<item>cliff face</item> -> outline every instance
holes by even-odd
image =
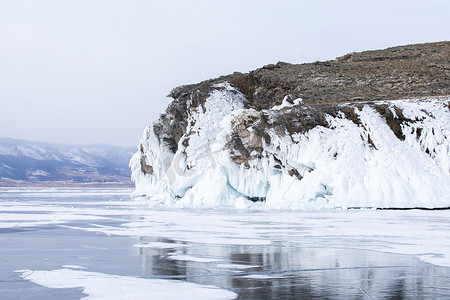
[[[172,205],[189,206],[247,206],[258,205],[277,208],[359,207],[438,207],[450,206],[450,101],[450,42],[434,43],[396,47],[382,50],[348,54],[331,61],[294,65],[280,62],[245,74],[238,73],[174,89],[170,95],[174,100],[159,119],[146,129],[138,151],[130,162],[137,193],[148,195]]]

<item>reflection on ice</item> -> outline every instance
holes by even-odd
[[[356,249],[317,247],[305,247],[284,243],[274,243],[270,245],[245,246],[217,245],[193,245],[187,248],[171,249],[147,248],[139,250],[146,276],[185,280],[201,284],[210,284],[234,291],[243,299],[259,299],[263,298],[284,299],[380,299],[396,295],[404,295],[399,298],[427,298],[449,294],[442,288],[450,285],[450,271],[446,268],[439,268],[425,264],[410,256],[390,254]]]
[[[246,269],[256,268],[260,266],[253,265],[249,265],[235,264],[217,264],[216,267],[218,268],[235,269],[239,270]]]
[[[269,212],[195,211],[170,209],[166,210],[156,210],[145,208],[140,208],[139,214],[131,216],[131,220],[116,226],[101,226],[95,225],[71,228],[112,235],[133,236],[148,236],[173,239],[185,243],[236,245],[269,245],[275,241],[289,242],[305,246],[342,247],[352,247],[403,254],[413,254],[425,261],[444,266],[450,266],[450,237],[447,233],[450,229],[450,223],[447,215],[449,211],[342,211],[320,212]]]

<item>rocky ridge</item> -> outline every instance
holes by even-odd
[[[215,136],[203,136],[203,142],[210,143],[226,127],[228,128],[221,146],[216,151],[224,151],[229,159],[244,172],[248,170],[262,170],[261,161],[268,160],[271,169],[300,181],[315,168],[293,158],[273,145],[281,140],[285,143],[299,144],[298,137],[307,135],[315,128],[335,129],[333,119],[344,119],[349,121],[360,131],[360,138],[366,146],[375,151],[381,146],[371,138],[376,135],[362,116],[363,111],[369,108],[382,118],[399,142],[414,143],[409,140],[412,133],[422,152],[436,161],[438,155],[438,165],[444,174],[449,175],[448,129],[450,104],[448,97],[450,90],[450,41],[396,47],[380,50],[348,54],[330,61],[295,65],[281,62],[265,66],[245,74],[236,73],[196,84],[178,87],[171,91],[170,95],[174,100],[158,120],[148,127],[134,160],[138,162],[132,169],[138,187],[142,176],[153,177],[146,185],[150,185],[163,182],[168,169],[173,168],[174,158],[177,153],[184,156],[181,166],[177,160],[176,165],[185,171],[197,168],[200,160],[190,154],[192,140],[202,136],[206,124],[200,125],[199,116],[207,114],[213,94],[218,93],[228,99],[220,105],[225,106],[234,101],[238,103],[229,107],[229,125],[222,127],[212,123],[220,123],[227,114],[217,115],[210,122],[212,127],[216,126]],[[431,135],[444,135],[438,144],[447,147],[447,153],[442,153],[424,142],[429,132],[423,128],[424,120],[438,118],[423,107],[420,115],[411,113],[412,108],[394,101],[403,99],[434,99],[433,105],[444,115],[442,132],[437,133],[433,127]],[[258,193],[249,192],[234,185],[229,173],[228,183],[241,195],[250,200],[263,200],[267,198],[267,187]],[[174,184],[165,182],[164,189],[177,198],[182,198],[196,183],[186,183],[183,188],[174,188]],[[198,146],[199,142],[196,140],[192,143]],[[422,101],[415,101],[419,106]]]

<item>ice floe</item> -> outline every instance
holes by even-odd
[[[236,293],[208,285],[203,285],[182,281],[143,278],[128,276],[124,276],[85,271],[67,268],[53,270],[19,270],[21,277],[34,283],[43,286],[54,289],[67,288],[83,288],[83,293],[88,296],[83,299],[109,299],[113,300],[138,299],[180,299],[181,295],[183,299],[234,299],[238,297]]]

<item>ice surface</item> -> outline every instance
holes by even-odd
[[[238,297],[234,292],[228,291],[211,286],[179,281],[156,279],[149,279],[126,276],[113,275],[94,272],[82,271],[66,268],[62,269],[47,271],[40,271],[24,270],[18,271],[24,279],[29,280],[39,285],[55,289],[64,288],[83,288],[83,292],[89,296],[83,299],[109,299],[113,300],[138,299],[180,299],[181,294],[183,299],[234,299]]]
[[[100,197],[89,205],[78,205],[75,200],[82,191],[74,190],[74,199],[67,193],[70,201],[61,201],[67,197],[58,189],[41,194],[42,199],[35,196],[23,201],[18,197],[13,201],[2,201],[0,207],[1,222],[0,229],[4,230],[22,228],[39,228],[43,226],[54,225],[77,230],[122,236],[148,236],[175,240],[177,243],[140,242],[136,247],[164,248],[170,246],[176,248],[186,248],[182,243],[229,245],[270,245],[275,240],[302,245],[318,245],[342,247],[352,247],[387,252],[414,255],[424,261],[443,266],[450,266],[450,219],[447,211],[423,211],[419,210],[399,211],[359,210],[307,211],[270,211],[265,208],[248,210],[235,210],[221,209],[196,211],[175,208],[153,207],[144,199],[132,200],[128,197],[121,201],[105,201]],[[121,221],[119,226],[99,224],[108,220]],[[58,201],[43,201],[56,194]],[[128,190],[117,190],[117,197]],[[83,226],[76,226],[77,221],[86,222]],[[131,217],[119,217],[124,214]]]
[[[141,220],[127,223],[120,228],[106,227],[71,227],[71,228],[112,235],[137,236],[157,236],[192,243],[236,245],[269,245],[274,236],[290,243],[298,243],[302,245],[316,245],[344,247],[361,247],[365,249],[404,254],[412,254],[424,261],[443,266],[450,266],[450,237],[447,233],[450,229],[450,224],[447,211],[384,211],[362,210],[363,211],[302,212],[242,213],[238,216],[212,212],[198,213],[178,211],[153,211]]]
[[[179,143],[177,154],[168,157],[168,152],[155,136],[152,127],[147,128],[141,143],[148,163],[156,168],[153,175],[142,173],[140,165],[141,152],[136,153],[130,163],[136,187],[135,195],[147,195],[149,200],[168,206],[188,208],[204,207],[215,208],[220,207],[312,210],[357,207],[376,207],[380,208],[399,207],[407,208],[418,207],[434,208],[439,207],[450,207],[450,112],[446,107],[449,98],[385,101],[377,104],[386,104],[396,115],[396,109],[402,109],[405,117],[414,121],[404,123],[402,129],[405,140],[397,138],[382,116],[373,108],[368,105],[354,109],[362,124],[356,124],[342,114],[337,117],[327,116],[328,128],[318,126],[303,134],[281,136],[271,131],[267,132],[271,137],[270,144],[263,145],[262,159],[250,161],[250,169],[232,162],[225,146],[231,133],[231,121],[241,115],[255,113],[250,109],[243,109],[244,96],[227,84],[213,92],[207,100],[205,112],[200,111],[192,116],[196,123],[186,131],[185,137],[190,137],[188,148]],[[285,164],[297,170],[303,178],[298,180],[286,171],[275,168],[274,154]],[[272,110],[287,109],[293,105],[286,101]],[[253,203],[248,199],[255,198],[265,199],[265,203]],[[293,104],[300,105],[300,99]]]
[[[35,299],[76,298],[82,289],[92,299],[112,299],[116,297],[126,299],[167,299],[184,297],[186,292],[193,291],[194,295],[204,295],[209,299],[233,298],[258,299],[269,293],[279,299],[296,297],[306,291],[311,291],[309,298],[362,298],[361,292],[367,293],[374,299],[383,299],[402,291],[407,298],[448,298],[449,269],[430,265],[416,260],[413,256],[432,264],[450,267],[450,221],[447,211],[388,211],[366,210],[299,211],[270,211],[264,208],[247,210],[225,209],[184,209],[162,206],[153,207],[146,199],[124,198],[119,190],[114,196],[93,196],[90,190],[84,198],[81,190],[73,190],[73,196],[56,188],[47,192],[31,191],[28,199],[23,191],[0,193],[0,214],[9,216],[5,228],[0,228],[0,233],[6,242],[0,249],[2,260],[0,264],[0,291],[5,299],[18,299],[31,296]],[[36,284],[50,289],[40,288]]]

